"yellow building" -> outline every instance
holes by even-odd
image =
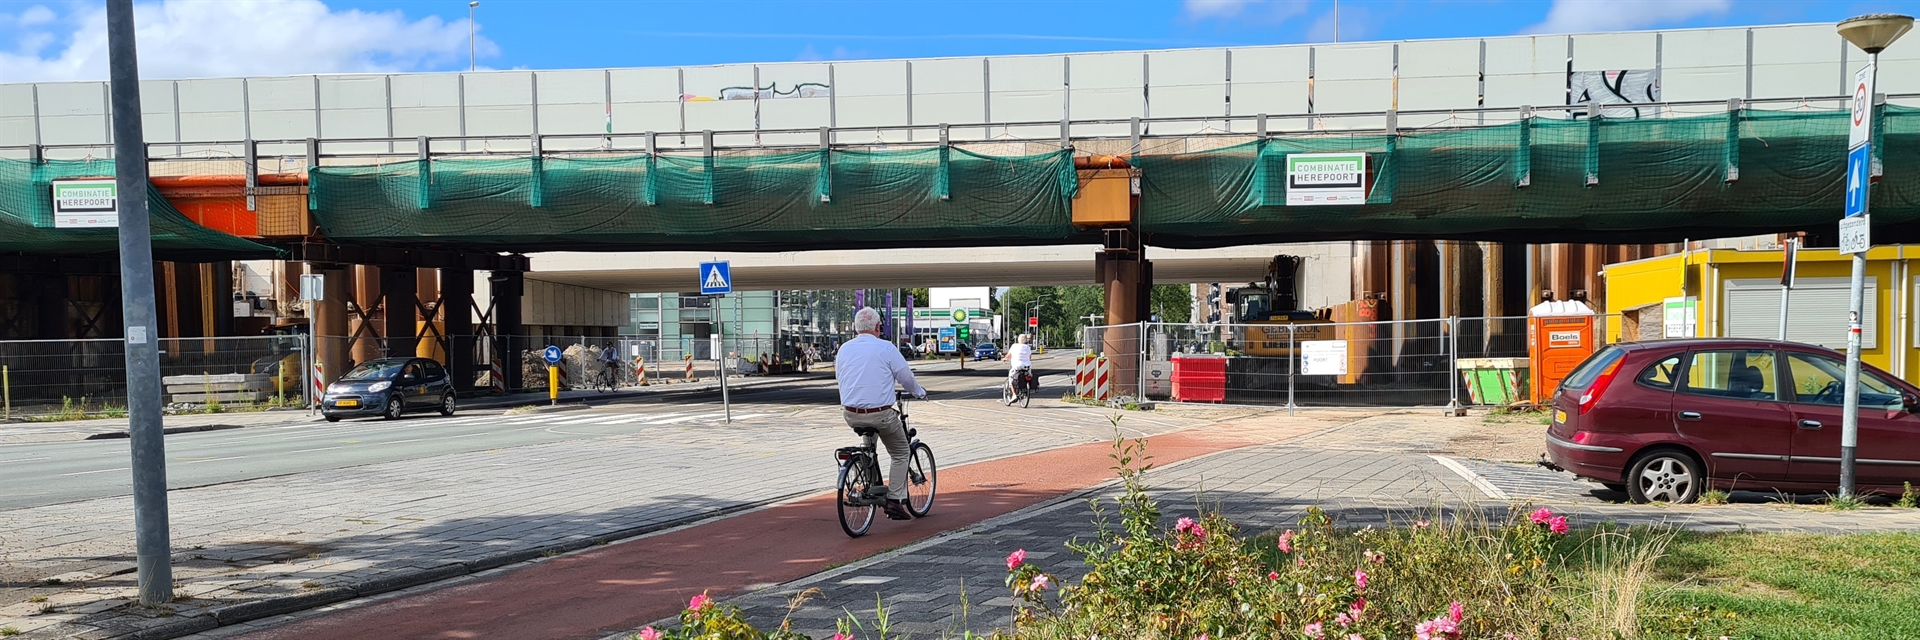
[[[1607,334],[1609,342],[1684,336],[1687,330],[1700,337],[1778,338],[1783,252],[1706,249],[1609,265],[1602,270],[1606,280]],[[1920,259],[1920,247],[1910,250],[1903,246],[1877,246],[1868,253],[1863,319],[1862,360],[1911,382],[1920,380],[1920,273],[1913,264]],[[1788,300],[1788,339],[1845,351],[1851,258],[1832,249],[1804,249],[1799,252],[1796,284]]]

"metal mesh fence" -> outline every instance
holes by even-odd
[[[258,336],[244,337],[160,339],[158,343],[165,402],[173,408],[275,406],[304,406],[309,394],[307,339],[303,336]],[[126,407],[125,343],[117,339],[80,340],[0,341],[0,366],[6,370],[0,385],[11,411],[30,414],[64,411],[109,412]]]
[[[1446,407],[1515,404],[1527,398],[1529,354],[1528,317],[1492,317],[1346,323],[1307,320],[1288,324],[1147,324],[1083,327],[1081,338],[1091,356],[1104,357],[1104,362],[1076,365],[1077,392],[1095,397],[1272,405],[1309,408],[1372,407]],[[1606,316],[1595,316],[1591,350],[1608,344]],[[1097,367],[1113,379],[1110,388],[1098,391],[1083,384]]]

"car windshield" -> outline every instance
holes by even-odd
[[[361,364],[350,371],[341,379],[348,380],[389,380],[395,378],[406,363],[403,361],[377,361]]]
[[[1594,354],[1585,360],[1572,371],[1562,382],[1562,387],[1569,390],[1581,390],[1586,388],[1594,382],[1606,369],[1624,357],[1625,352],[1617,347],[1609,346]]]

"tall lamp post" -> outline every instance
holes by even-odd
[[[469,19],[470,35],[470,71],[477,71],[477,29],[475,23],[475,12],[480,3],[479,0],[472,0],[468,3],[470,15]]]
[[[1914,18],[1896,14],[1869,14],[1842,21],[1837,26],[1838,34],[1870,55],[1869,65],[1857,77],[1853,98],[1853,132],[1850,137],[1847,217],[1842,219],[1841,251],[1852,253],[1849,319],[1842,425],[1840,495],[1845,498],[1854,495],[1855,465],[1858,429],[1860,358],[1866,249],[1871,244],[1868,238],[1867,197],[1869,185],[1867,162],[1871,159],[1872,117],[1878,54],[1912,28]],[[1858,234],[1849,242],[1849,229]],[[1855,157],[1867,159],[1858,163]]]

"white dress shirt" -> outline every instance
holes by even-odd
[[[918,382],[895,344],[868,334],[862,334],[840,347],[835,359],[835,372],[842,406],[862,409],[892,406],[895,401],[895,382],[916,396],[924,396],[926,391]]]

